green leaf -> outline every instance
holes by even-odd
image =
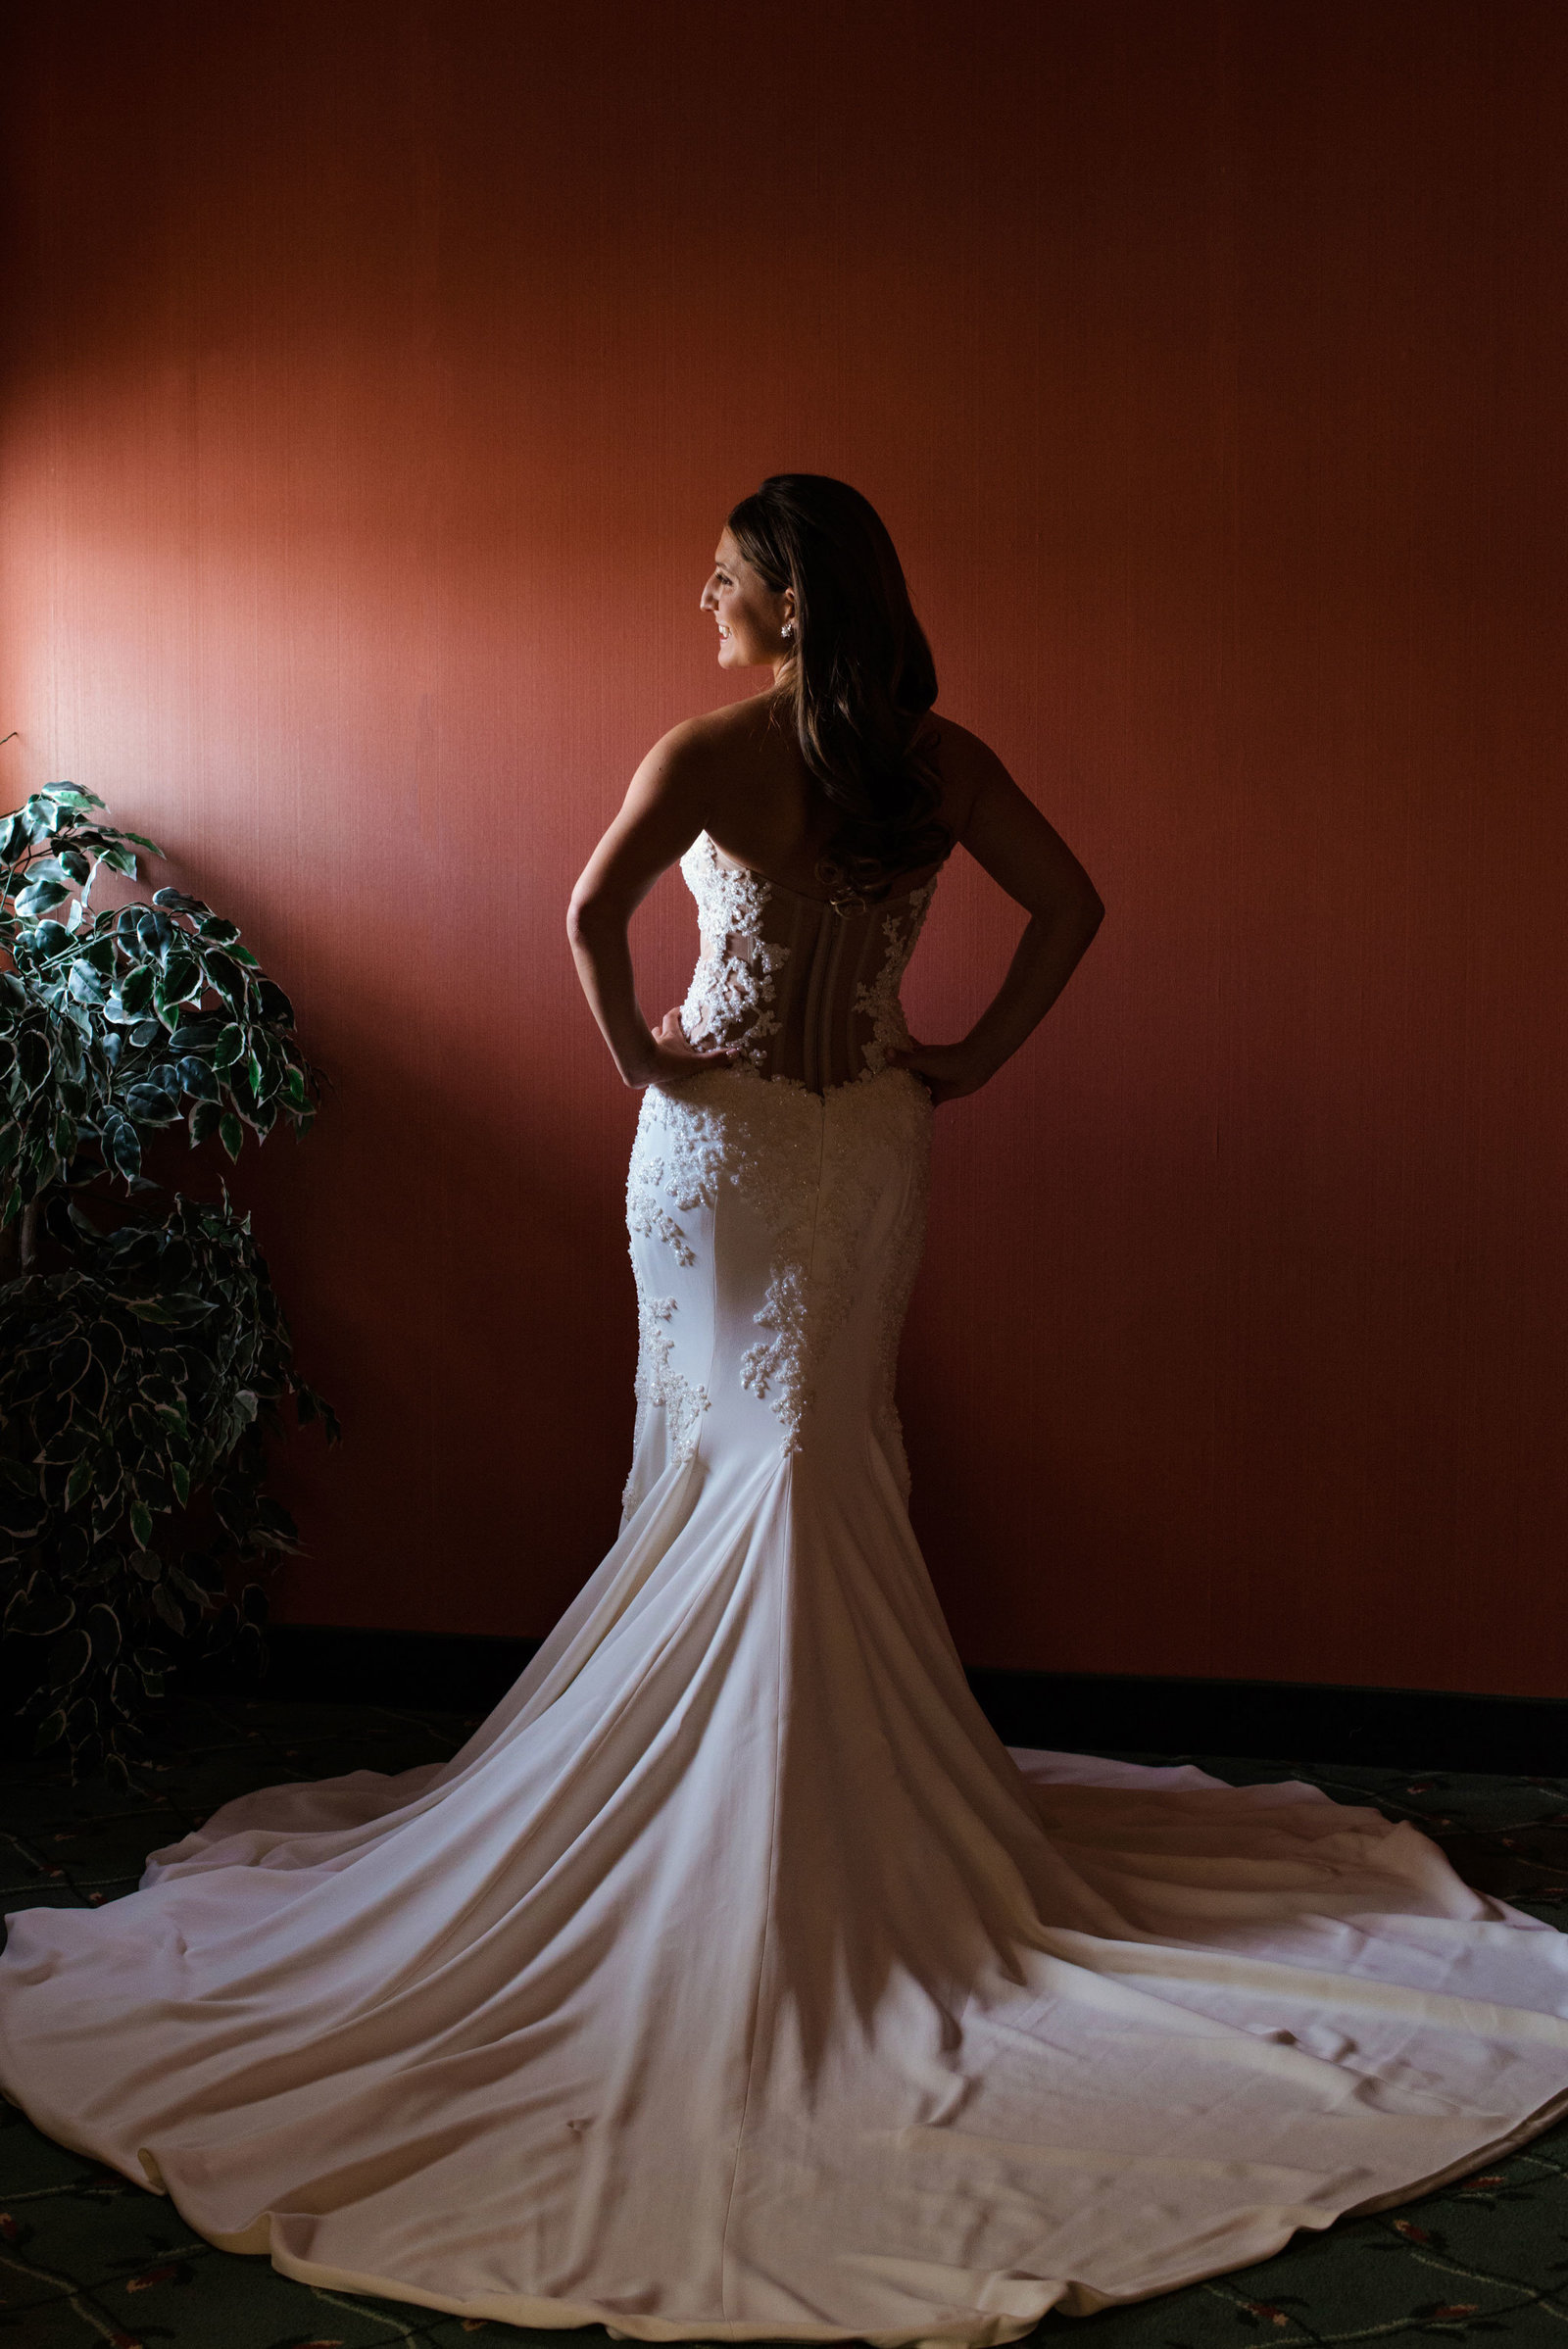
[[[203,901],[172,888],[166,887],[154,892],[153,905],[171,911],[207,915],[210,909]]]
[[[221,1074],[247,1052],[245,1030],[237,1024],[231,1023],[223,1028],[218,1038],[213,1052],[213,1066]]]
[[[163,1695],[168,1659],[160,1650],[149,1647],[138,1647],[133,1653],[132,1660],[147,1694],[155,1697]]]
[[[239,1119],[231,1110],[221,1113],[219,1124],[219,1135],[224,1150],[231,1160],[237,1160],[243,1144],[243,1130]]]
[[[179,1115],[178,1103],[162,1087],[150,1081],[128,1087],[123,1097],[125,1109],[138,1124],[160,1125],[173,1122]]]
[[[153,1524],[152,1513],[145,1502],[138,1498],[131,1503],[129,1517],[132,1534],[142,1551],[147,1552],[152,1538]]]
[[[153,1003],[157,974],[151,963],[138,966],[126,974],[119,990],[121,1003],[126,1014],[143,1014]]]
[[[168,1327],[187,1327],[217,1310],[219,1299],[194,1293],[180,1293],[167,1297],[122,1297],[120,1301],[142,1322]]]
[[[35,1736],[32,1750],[35,1755],[46,1750],[64,1737],[66,1729],[66,1714],[64,1708],[58,1708],[42,1721]]]
[[[92,1489],[95,1475],[96,1463],[92,1455],[84,1455],[74,1463],[67,1481],[65,1498],[67,1510],[76,1507]]]
[[[101,1666],[109,1664],[119,1652],[122,1642],[122,1628],[119,1617],[110,1605],[99,1600],[88,1608],[85,1620],[86,1628],[90,1636],[94,1660]]]
[[[177,1053],[195,1053],[208,1051],[216,1044],[224,1023],[216,1017],[204,1016],[194,1020],[182,1020],[171,1037],[171,1049]]]
[[[190,1492],[190,1479],[189,1472],[184,1463],[177,1460],[172,1460],[170,1469],[171,1477],[178,1503],[181,1508],[188,1506]]]
[[[38,1568],[31,1576],[25,1588],[14,1593],[6,1609],[5,1632],[30,1638],[50,1637],[63,1631],[74,1619],[75,1610],[73,1598],[58,1587],[50,1575]]]
[[[119,1114],[111,1126],[107,1126],[105,1138],[113,1166],[128,1182],[139,1174],[141,1163],[141,1145],[135,1126],[128,1118]]]
[[[100,971],[83,956],[74,963],[69,975],[68,985],[71,993],[78,1002],[99,1007],[105,1003],[110,991],[106,980]]]
[[[138,1395],[127,1404],[126,1421],[131,1433],[142,1444],[155,1450],[160,1447],[161,1432],[155,1413],[141,1402]]]
[[[63,903],[70,895],[69,889],[62,881],[45,879],[29,885],[20,892],[15,899],[16,912],[30,922]]]
[[[245,1004],[248,983],[233,954],[220,949],[204,949],[203,959],[208,979],[214,988],[232,1009],[239,1010]]]
[[[194,955],[187,953],[172,953],[169,956],[164,975],[162,991],[165,1002],[172,1005],[187,1001],[201,992],[203,977],[201,968]]]
[[[164,1580],[152,1587],[150,1595],[154,1609],[176,1635],[182,1635],[186,1628],[183,1610]]]
[[[223,1113],[218,1101],[204,1099],[197,1101],[188,1116],[192,1148],[199,1147],[217,1131]]]

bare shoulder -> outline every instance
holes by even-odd
[[[720,752],[757,741],[768,732],[774,711],[773,698],[765,692],[747,696],[687,719],[677,731],[689,730],[693,740],[711,750]]]
[[[738,749],[757,740],[766,727],[766,709],[760,697],[686,717],[667,730],[646,754],[641,770],[648,779],[658,778],[661,783],[703,786],[721,781]]]
[[[649,749],[640,764],[640,771],[655,772],[666,776],[692,773],[705,764],[710,753],[712,739],[706,714],[680,720],[658,739]]]

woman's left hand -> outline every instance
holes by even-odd
[[[925,1045],[913,1042],[906,1049],[889,1049],[886,1055],[890,1065],[906,1068],[927,1085],[934,1106],[974,1092],[987,1083],[994,1070],[981,1064],[968,1044]]]

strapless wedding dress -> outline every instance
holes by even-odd
[[[633,2338],[1004,2342],[1054,2307],[1080,2313],[1260,2260],[1291,2236],[1456,2176],[1544,2126],[1568,2099],[1568,1938],[1465,1886],[1420,1834],[1294,1783],[1233,1789],[1200,1773],[1004,1750],[970,1694],[910,1531],[893,1384],[895,1346],[921,1245],[931,1111],[920,1083],[886,1060],[904,1035],[897,991],[930,890],[843,913],[730,865],[703,836],[684,859],[705,933],[686,1033],[736,1045],[737,1064],[645,1094],[627,1192],[642,1331],[635,1452],[618,1542],[506,1700],[446,1765],[276,1787],[236,1800],[149,1863],[142,1889],[96,1912],[24,1911],[0,1972],[0,2079],[49,2134],[168,2194],[203,2236],[311,2281],[535,2327],[602,2323]]]

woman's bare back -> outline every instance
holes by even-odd
[[[841,817],[810,774],[793,733],[787,707],[770,692],[720,709],[692,722],[693,733],[707,753],[708,834],[725,857],[802,896],[823,898],[829,893],[817,868]],[[932,721],[933,761],[944,782],[943,802],[936,813],[960,839],[973,792],[964,788],[962,752],[955,757],[955,738],[965,732],[945,721]],[[925,882],[940,866],[929,861],[898,876],[895,887],[902,891]]]

